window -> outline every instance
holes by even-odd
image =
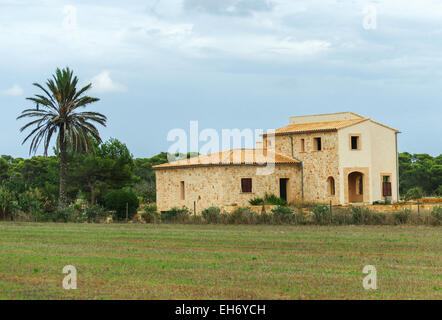
[[[181,181],[180,184],[180,194],[181,200],[185,200],[185,185],[184,181]]]
[[[250,178],[242,178],[241,181],[241,192],[246,193],[251,193],[252,191],[252,179]]]
[[[335,179],[333,177],[329,177],[327,181],[328,181],[328,191],[330,196],[334,196],[336,194],[335,189]]]
[[[390,176],[383,176],[382,179],[383,183],[382,184],[382,195],[385,197],[391,197],[392,195],[392,185],[390,181]]]
[[[305,152],[305,139],[301,139],[301,149],[300,147],[301,151],[301,152]]]
[[[360,135],[358,134],[350,134],[350,150],[361,150],[361,146]]]
[[[359,148],[359,137],[357,136],[352,136],[351,139],[351,146],[352,150],[358,150]]]
[[[314,138],[315,150],[317,151],[321,151],[322,149],[322,139],[320,138]]]

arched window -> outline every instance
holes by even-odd
[[[334,196],[336,194],[335,189],[335,179],[333,177],[329,177],[327,181],[328,183],[328,190],[329,196]]]

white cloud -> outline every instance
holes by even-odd
[[[127,91],[127,88],[123,85],[112,80],[110,76],[110,72],[108,71],[102,71],[102,72],[95,76],[91,79],[92,87],[91,91],[99,93],[114,92],[122,92]]]
[[[8,95],[11,96],[19,96],[23,94],[24,92],[24,91],[19,85],[15,84],[12,87],[3,91],[2,90],[2,94]]]

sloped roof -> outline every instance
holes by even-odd
[[[255,165],[278,164],[298,164],[299,161],[289,157],[263,149],[232,149],[223,151],[182,160],[166,163],[161,165],[153,166],[154,169],[161,169],[180,168],[200,166],[218,166],[241,165]]]
[[[268,133],[269,134],[281,135],[293,133],[299,133],[320,132],[335,131],[369,120],[368,118],[361,118],[363,119],[340,120],[336,121],[324,122],[302,123],[298,124],[291,124]]]
[[[392,130],[396,132],[400,132],[397,130],[389,127],[371,120],[372,119],[366,118],[362,118],[360,119],[342,120],[326,122],[302,123],[296,124],[291,124],[281,128],[275,130],[263,135],[283,135],[295,133],[303,133],[324,132],[335,131],[361,123],[366,121],[370,121],[376,124]]]

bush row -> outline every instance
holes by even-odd
[[[122,189],[109,192],[104,199],[104,208],[98,205],[90,206],[84,209],[78,202],[62,209],[57,208],[52,205],[46,205],[45,198],[41,194],[38,189],[33,189],[20,194],[8,193],[6,189],[0,186],[0,218],[4,220],[26,221],[47,222],[45,221],[62,222],[100,222],[112,214],[113,220],[125,220],[126,216],[130,221],[136,213],[139,206],[139,201],[135,193],[129,190]]]
[[[279,206],[271,210],[269,213],[265,212],[259,214],[253,211],[248,207],[238,208],[230,214],[222,211],[219,207],[211,207],[203,210],[201,216],[195,216],[186,208],[174,208],[161,214],[158,213],[155,205],[150,205],[144,208],[145,213],[141,217],[148,223],[187,223],[210,224],[262,224],[277,225],[281,224],[300,225],[388,225],[415,224],[442,225],[442,207],[435,207],[430,215],[413,213],[407,209],[398,212],[386,213],[375,212],[367,208],[360,207],[342,208],[333,208],[330,212],[330,207],[326,205],[321,205],[315,204],[312,208],[313,215],[308,214],[301,210],[295,211],[289,207],[283,206]]]

